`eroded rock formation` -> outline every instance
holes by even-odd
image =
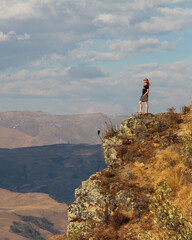
[[[176,189],[176,184],[173,179],[171,180],[170,173],[175,174],[175,180],[178,176],[178,166],[180,166],[180,171],[185,182],[179,186],[175,193],[178,194],[179,187],[186,185],[191,187],[192,180],[190,176],[191,170],[187,163],[182,160],[183,152],[183,136],[186,132],[182,130],[189,124],[185,114],[169,113],[160,114],[136,115],[122,122],[120,129],[108,128],[103,143],[104,157],[107,168],[93,175],[80,186],[75,192],[75,200],[69,209],[68,218],[70,223],[68,227],[68,236],[70,236],[75,232],[79,232],[82,238],[78,239],[114,239],[137,239],[138,232],[149,230],[154,230],[152,215],[149,210],[149,205],[153,197],[155,186],[158,182],[167,181]],[[156,233],[158,236],[162,233]]]

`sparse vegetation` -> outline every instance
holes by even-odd
[[[110,168],[106,168],[108,169],[104,169],[99,172],[101,172],[101,176],[108,178],[113,178],[115,176],[115,172],[114,169]]]
[[[118,131],[118,129],[112,126],[109,127],[108,126],[105,132],[104,138],[108,138],[112,137],[116,135]]]
[[[17,234],[27,238],[31,240],[46,240],[46,239],[42,237],[40,233],[30,224],[25,224],[21,222],[15,221],[14,221],[10,228],[11,231]]]
[[[124,215],[121,211],[117,210],[116,210],[112,216],[110,216],[109,222],[110,226],[112,226],[116,231],[120,229],[120,228],[123,224],[127,224],[128,223],[130,219],[129,220],[128,216]]]
[[[33,240],[45,240],[37,229],[38,228],[45,230],[53,234],[61,234],[59,233],[61,232],[54,228],[54,224],[47,220],[48,219],[38,217],[30,216],[25,216],[17,214],[16,214],[22,221],[23,222],[18,221],[14,221],[10,228],[11,231],[15,233]]]
[[[167,239],[172,239],[177,240],[182,239],[191,240],[192,238],[192,217],[191,220],[187,219],[177,206],[171,203],[168,199],[172,190],[167,184],[168,183],[162,183],[158,185],[157,185],[155,194],[152,202],[150,206],[150,211],[154,214],[155,218],[154,217],[154,222],[157,223],[159,227],[165,230],[166,238]]]
[[[189,162],[191,166],[192,164],[192,132],[190,132],[186,134],[183,137],[183,153],[184,157],[188,160],[188,164]]]
[[[152,233],[145,232],[144,234],[139,234],[138,238],[136,239],[139,240],[157,240],[156,237],[154,237]]]
[[[185,105],[181,107],[181,111],[184,115],[185,114],[189,113],[190,109],[190,106],[185,106]]]
[[[192,198],[192,165],[188,164],[192,161],[192,122],[186,109],[184,113],[175,113],[176,108],[168,108],[168,112],[160,114],[136,115],[124,121],[118,131],[110,131],[110,134],[106,134],[104,139],[103,146],[106,163],[108,167],[90,179],[98,182],[96,189],[91,189],[91,194],[94,194],[97,199],[96,204],[89,199],[89,191],[82,195],[79,204],[77,201],[74,209],[82,209],[82,214],[96,213],[98,219],[91,221],[93,228],[83,233],[95,240],[111,240],[115,239],[128,240],[192,240],[192,216],[190,216],[192,209],[190,202]],[[82,226],[87,221],[83,219],[81,222]],[[102,205],[98,205],[100,200],[102,200]],[[81,205],[84,198],[86,203]],[[105,206],[105,200],[109,200]],[[88,185],[92,185],[90,181]]]
[[[18,214],[16,215],[20,217],[22,221],[30,223],[35,225],[40,228],[48,231],[54,234],[60,234],[60,231],[54,228],[54,224],[49,221],[45,218],[36,217],[32,216],[28,216],[18,215]]]
[[[170,107],[166,109],[168,110],[167,111],[170,113],[174,113],[176,109],[175,107]]]
[[[107,122],[105,122],[106,126],[106,129],[103,137],[103,141],[105,138],[110,138],[115,136],[119,131],[118,127],[117,126],[115,127],[112,123],[110,119],[109,118],[109,123]]]
[[[86,239],[83,234],[81,229],[75,229],[71,235],[67,237],[67,239],[65,240],[86,240]]]

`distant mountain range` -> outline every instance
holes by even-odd
[[[57,144],[66,143],[75,144],[84,143],[93,144],[97,144],[101,143],[101,142],[97,134],[98,129],[103,133],[107,126],[118,126],[127,116],[123,115],[109,116],[101,113],[89,114],[67,115],[54,115],[45,113],[40,111],[36,112],[24,111],[12,111],[8,112],[0,112],[0,148],[17,148],[35,146],[39,146]]]
[[[76,144],[60,144],[56,145],[13,149],[0,149],[0,188],[11,190],[11,191],[24,193],[29,192],[39,192],[48,194],[57,200],[70,203],[74,200],[74,189],[81,185],[81,181],[86,180],[92,174],[105,167],[102,146],[100,145]]]

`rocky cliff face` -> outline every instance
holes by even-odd
[[[174,194],[172,201],[182,207],[183,202],[192,210],[190,207],[192,184],[191,160],[186,154],[187,147],[184,148],[184,140],[191,128],[191,113],[185,114],[170,113],[159,114],[137,115],[127,119],[121,125],[119,130],[111,128],[107,129],[106,134],[103,140],[103,147],[105,162],[108,167],[93,175],[80,186],[75,192],[75,200],[69,209],[68,216],[69,223],[68,228],[68,239],[138,239],[139,233],[143,233],[147,231],[154,233],[156,237],[160,239],[162,231],[158,229],[153,220],[153,215],[149,209],[151,203],[154,195],[156,184],[161,183],[166,181],[173,190]],[[189,194],[186,195],[187,190]]]

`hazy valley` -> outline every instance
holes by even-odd
[[[74,189],[80,185],[81,181],[86,179],[93,173],[105,167],[105,164],[103,158],[103,154],[101,145],[92,145],[80,144],[76,145],[68,144],[60,144],[58,145],[25,148],[11,149],[0,149],[0,187],[9,190],[19,192],[40,192],[49,194],[58,200],[66,202],[72,202],[74,195]]]
[[[26,239],[43,240],[57,233],[64,233],[67,225],[67,206],[64,202],[71,203],[74,198],[74,192],[77,187],[93,173],[105,167],[103,157],[103,153],[101,145],[73,144],[57,144],[55,145],[10,149],[0,149],[0,207],[0,240],[22,240]],[[26,223],[21,216],[28,217]],[[44,218],[49,221],[44,223]],[[11,192],[4,189],[6,189],[13,191]],[[43,194],[41,193],[46,193],[50,195]],[[57,200],[63,203],[56,202]],[[37,218],[33,219],[34,215]],[[53,228],[54,231],[49,231]],[[22,237],[20,235],[29,237]],[[15,233],[12,232],[13,228]]]
[[[99,129],[102,136],[107,126],[116,126],[126,117],[114,116],[107,116],[100,113],[96,114],[74,115],[53,115],[41,112],[31,112],[27,111],[21,112],[14,111],[8,112],[0,113],[0,187],[1,203],[0,220],[0,240],[44,239],[50,237],[53,233],[39,227],[44,218],[54,224],[54,226],[61,234],[66,230],[67,220],[67,206],[64,202],[71,203],[74,198],[74,190],[85,180],[92,174],[100,170],[105,167],[103,152],[100,139],[97,134]],[[30,234],[24,237],[26,229],[34,235],[34,238],[30,238]],[[29,218],[30,222],[25,222],[22,216]],[[16,229],[16,233],[11,232],[11,228]],[[38,226],[32,223],[38,221]],[[63,202],[59,204],[56,200]],[[36,221],[32,217],[37,217]]]

